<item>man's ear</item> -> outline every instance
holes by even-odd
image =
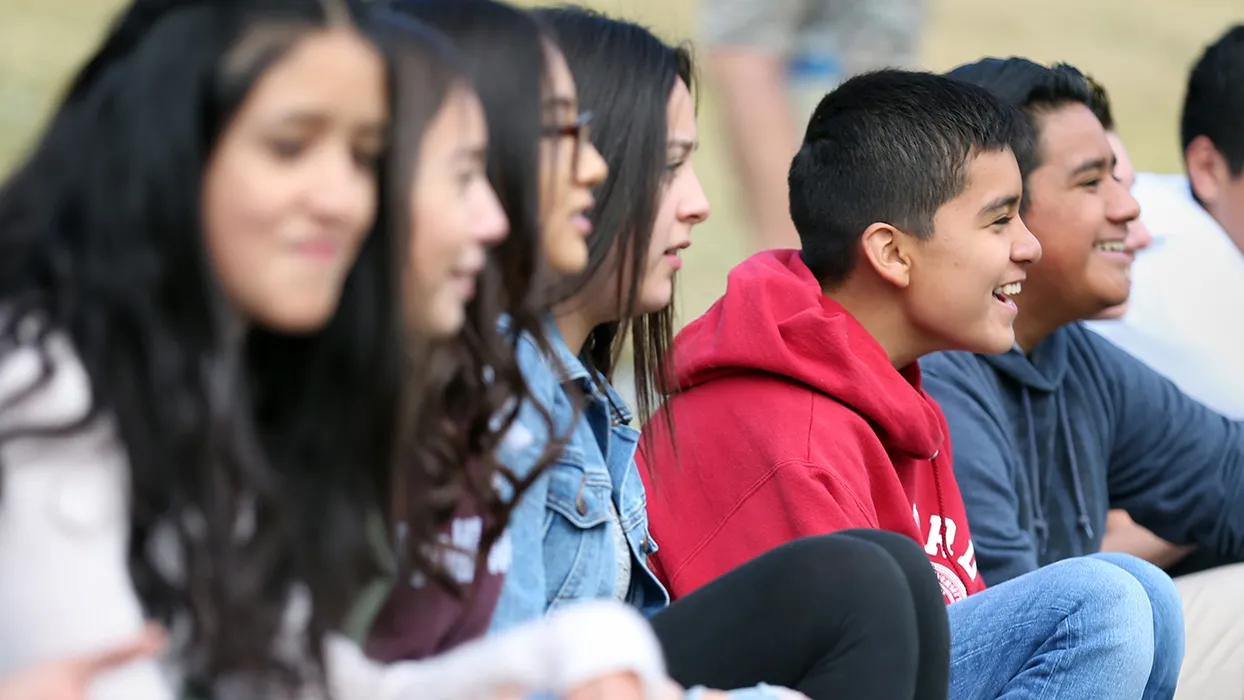
[[[1223,185],[1231,178],[1226,160],[1207,136],[1202,135],[1194,138],[1185,150],[1185,162],[1190,185],[1197,198],[1207,207],[1212,207],[1220,198]]]
[[[864,258],[879,276],[898,288],[905,288],[910,284],[911,260],[907,246],[910,238],[890,224],[879,222],[870,225],[862,235],[861,244]]]

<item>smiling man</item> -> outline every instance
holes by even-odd
[[[673,395],[643,429],[640,473],[646,477],[650,530],[659,546],[648,560],[673,596],[680,597],[765,552],[802,537],[858,528],[882,529],[919,542],[942,587],[951,639],[949,696],[961,700],[1025,697],[1161,700],[1171,697],[1182,658],[1183,630],[1178,596],[1168,576],[1147,562],[1122,554],[1097,554],[1068,561],[987,589],[980,576],[970,523],[955,479],[945,417],[922,387],[920,356],[947,348],[1003,353],[1014,345],[1015,299],[1024,297],[1026,269],[1041,257],[1041,247],[1018,216],[1024,189],[1018,160],[1032,151],[1029,130],[1020,112],[972,85],[924,73],[884,71],[853,78],[825,97],[815,111],[789,173],[791,212],[803,249],[759,253],[732,270],[724,297],[678,335],[670,356],[675,372],[666,387]]]
[[[972,527],[980,573],[993,586],[1062,560],[1100,551],[1109,507],[1124,509],[1140,524],[1176,546],[1190,544],[1225,559],[1244,557],[1244,424],[1227,420],[1185,395],[1171,382],[1080,323],[1128,300],[1133,251],[1128,244],[1128,227],[1140,213],[1136,201],[1112,173],[1115,161],[1105,128],[1093,112],[1090,86],[1079,72],[1065,64],[1051,68],[1016,58],[988,59],[952,70],[949,76],[984,87],[1024,111],[1037,136],[1037,149],[1019,157],[1026,196],[1021,216],[1045,252],[1017,295],[1016,346],[1007,354],[938,353],[923,361],[927,389],[945,411],[956,453],[955,469]],[[1239,591],[1244,582],[1244,568],[1230,566],[1178,579],[1187,627],[1187,652],[1178,697],[1244,698],[1244,628]]]

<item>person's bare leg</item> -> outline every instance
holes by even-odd
[[[789,214],[788,170],[801,138],[790,108],[784,56],[752,48],[719,46],[712,49],[707,55],[707,67],[720,101],[721,110],[740,181],[745,205],[752,225],[753,247],[758,250],[774,248],[799,248],[800,242]]]
[[[919,64],[920,42],[928,21],[928,0],[853,0],[843,5],[847,10],[843,19],[848,26],[842,35],[847,41],[844,49],[847,71],[852,74],[887,68],[912,69]]]

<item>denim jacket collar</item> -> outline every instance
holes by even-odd
[[[607,409],[613,425],[630,425],[633,419],[633,415],[626,402],[612,386],[603,373],[588,368],[577,354],[566,343],[551,314],[545,313],[543,319],[543,328],[558,366],[557,370],[563,382],[577,382],[588,397],[595,403]]]

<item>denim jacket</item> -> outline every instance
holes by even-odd
[[[618,564],[610,524],[612,499],[631,552],[631,581],[624,600],[647,617],[670,605],[669,594],[647,566],[645,559],[659,549],[648,531],[646,494],[634,457],[640,432],[629,424],[633,418],[623,398],[598,374],[594,379],[584,364],[566,344],[551,318],[546,317],[544,327],[554,358],[545,357],[531,337],[519,338],[518,362],[535,401],[549,413],[558,436],[570,436],[562,455],[531,485],[512,511],[509,526],[513,558],[490,628],[493,633],[538,618],[561,606],[587,599],[613,597]],[[520,478],[528,475],[542,455],[549,439],[547,423],[533,405],[524,405],[502,443],[498,459]],[[733,700],[786,700],[784,689],[762,684],[728,692]],[[562,385],[573,383],[582,389],[585,403],[575,424],[575,407]],[[689,689],[683,700],[699,698],[703,687]]]
[[[550,413],[558,434],[570,437],[560,457],[530,486],[512,512],[510,523],[513,558],[490,631],[509,628],[578,600],[614,597],[618,562],[611,522],[611,499],[631,552],[631,584],[622,599],[647,617],[668,605],[669,595],[644,562],[657,548],[648,531],[645,491],[634,458],[639,436],[624,400],[599,376],[595,382],[586,367],[562,339],[550,317],[545,319],[545,332],[555,356],[545,357],[531,337],[520,337],[517,358],[534,399]],[[547,424],[533,405],[524,405],[500,448],[499,460],[519,477],[528,475],[544,451],[549,437]],[[585,401],[578,422],[573,424],[576,406],[562,384],[580,387]]]

